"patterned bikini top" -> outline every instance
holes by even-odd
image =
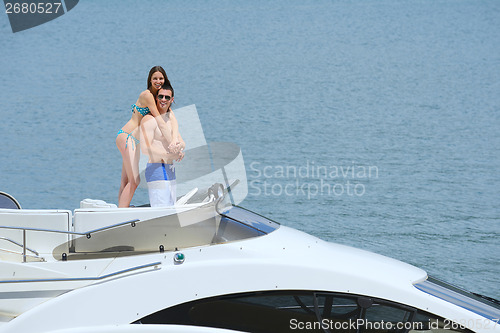
[[[144,116],[150,113],[150,111],[148,107],[143,107],[143,108],[136,106],[138,105],[133,104],[132,107],[132,112],[134,111],[134,107],[142,116]]]

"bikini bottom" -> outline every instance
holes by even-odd
[[[126,142],[126,146],[125,146],[127,149],[128,141],[129,137],[131,137],[134,141],[132,142],[135,142],[135,146],[139,145],[140,141],[140,140],[136,138],[130,133],[128,133],[120,129],[117,134],[117,136],[123,133],[127,134]],[[135,150],[135,147],[134,148]]]

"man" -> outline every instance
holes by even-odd
[[[176,183],[175,168],[173,164],[173,160],[181,161],[184,156],[183,148],[186,146],[179,133],[178,138],[171,138],[177,142],[172,149],[168,149],[171,143],[162,134],[154,117],[150,113],[141,120],[141,149],[149,158],[145,173],[151,207],[162,207],[174,205],[176,200]],[[158,91],[156,99],[156,105],[161,117],[163,118],[169,131],[173,134],[170,116],[173,112],[170,108],[174,98],[174,89],[169,85],[165,83]]]

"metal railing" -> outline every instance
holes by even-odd
[[[23,248],[23,244],[21,244],[9,238],[5,237],[0,237],[0,240],[4,240],[16,245],[22,248]],[[39,254],[38,252],[27,247],[26,246],[26,250],[30,251],[31,252],[37,256],[39,256]]]
[[[140,222],[140,219],[135,219],[95,229],[85,232],[80,232],[60,230],[49,229],[26,227],[0,226],[0,229],[17,230],[23,230],[23,245],[17,242],[7,238],[3,237],[0,238],[15,244],[23,248],[23,262],[26,262],[26,252],[27,250],[33,253],[35,253],[38,257],[39,253],[34,250],[30,249],[26,246],[26,231],[48,232],[51,233],[60,233],[64,234],[73,235],[86,236],[89,240],[92,234],[98,232],[103,231],[121,226],[128,224],[131,224],[132,228],[136,226],[136,222]]]
[[[0,280],[0,283],[4,284],[13,283],[21,283],[44,282],[56,282],[79,281],[97,281],[123,274],[150,267],[154,267],[155,270],[160,269],[161,262],[155,262],[146,264],[133,267],[114,272],[107,274],[99,276],[89,277],[63,278],[55,278],[37,279],[15,280]]]

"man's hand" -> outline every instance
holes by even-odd
[[[178,142],[173,142],[168,146],[168,150],[173,153],[177,153],[181,151],[182,147],[181,148],[181,143],[177,141]]]
[[[175,161],[179,162],[184,158],[185,154],[182,150],[180,152],[179,150],[178,157]]]

